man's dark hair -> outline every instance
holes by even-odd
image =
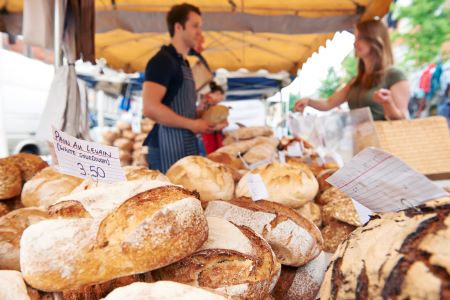
[[[172,7],[168,13],[166,19],[169,32],[170,36],[173,37],[175,32],[175,23],[179,23],[184,27],[187,20],[190,12],[193,12],[199,15],[201,15],[200,9],[197,7],[193,5],[187,3],[183,3],[183,4],[176,5],[172,6]]]

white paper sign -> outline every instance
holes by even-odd
[[[352,199],[352,202],[358,214],[361,224],[365,224],[370,220],[370,216],[374,213],[371,210],[364,206],[360,203],[359,202]]]
[[[286,154],[284,150],[282,150],[278,152],[279,160],[279,161],[281,164],[285,164],[286,162]]]
[[[125,181],[126,177],[120,165],[119,154],[118,148],[78,139],[75,138],[63,132],[53,128],[53,143],[60,171],[73,176],[81,178],[88,178],[95,181],[110,182]]]
[[[433,184],[428,178],[412,169],[402,161],[396,157],[379,149],[373,148],[367,148],[352,159],[342,168],[327,179],[328,182],[366,207],[375,212],[380,212],[397,211],[418,205],[432,199],[447,196],[447,192]]]
[[[299,142],[293,142],[287,146],[287,150],[288,156],[295,157],[303,157],[303,153],[302,148]]]
[[[269,195],[266,187],[262,179],[262,177],[258,174],[254,174],[250,172],[247,178],[247,182],[252,200],[255,201],[263,199],[267,199]]]

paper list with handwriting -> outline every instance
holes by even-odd
[[[375,212],[381,212],[396,211],[419,205],[429,200],[441,197],[448,196],[447,192],[437,186],[426,177],[412,169],[405,163],[398,158],[380,149],[374,148],[367,148],[354,157],[342,168],[327,179],[328,182],[366,207]]]

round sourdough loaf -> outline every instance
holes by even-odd
[[[323,242],[321,234],[318,228],[310,221],[301,216],[292,209],[276,203],[262,200],[254,202],[241,199],[227,202],[223,201],[211,201],[208,205],[204,213],[209,217],[217,217],[225,219],[235,224],[249,227],[268,241],[280,262],[285,265],[300,266],[305,264],[315,258],[321,252]]]
[[[169,182],[169,179],[163,174],[157,170],[151,170],[145,167],[139,166],[125,166],[127,167],[123,167],[127,180],[137,180],[141,179],[152,180],[165,181]]]
[[[29,180],[37,173],[44,168],[48,167],[48,164],[38,156],[33,154],[25,153],[19,153],[5,158],[5,160],[11,161],[17,165],[21,171],[21,175],[24,182]]]
[[[206,241],[208,233],[207,223],[200,202],[191,192],[176,186],[167,186],[146,191],[130,198],[102,218],[75,218],[46,220],[30,226],[23,233],[20,244],[20,259],[21,269],[26,282],[36,289],[47,291],[61,291],[79,288],[86,285],[92,285],[128,275],[143,273],[168,265],[194,253]]]
[[[21,172],[18,166],[14,163],[5,159],[0,159],[0,200],[4,200],[12,198],[16,196],[20,195],[22,188],[22,183]]]
[[[82,179],[60,173],[54,167],[47,167],[34,176],[32,179],[26,182],[23,188],[21,196],[22,202],[26,207],[34,206],[35,207],[39,207],[46,209],[60,198],[69,194],[82,182]]]
[[[202,116],[202,119],[206,120],[209,124],[216,125],[221,123],[227,120],[229,113],[229,109],[227,106],[221,105],[213,105],[215,106],[211,106],[207,111],[206,110]]]
[[[322,223],[322,211],[321,207],[317,204],[313,202],[309,202],[294,210],[302,216],[311,221],[319,228],[321,227]]]
[[[251,197],[250,190],[248,183],[248,177],[250,173],[260,175],[264,183],[268,193],[268,197],[267,200],[283,204],[292,208],[297,208],[308,202],[313,200],[318,190],[318,182],[306,165],[301,166],[293,166],[286,164],[280,164],[275,162],[251,171],[242,177],[236,188],[236,197]]]
[[[159,300],[163,299],[172,300],[225,300],[229,298],[208,290],[170,281],[160,281],[153,283],[146,283],[138,282],[116,289],[107,296],[104,300],[121,300],[125,299],[130,300]]]
[[[279,280],[272,294],[276,300],[296,300],[300,299],[305,300],[314,300],[319,291],[328,263],[327,257],[323,251],[321,254],[304,266],[298,268],[287,266],[283,266]]]
[[[5,300],[13,299],[16,300],[31,300],[28,294],[27,287],[20,272],[16,271],[8,270],[0,270],[0,299]]]
[[[22,208],[13,211],[0,218],[0,269],[7,270],[15,270],[20,271],[20,239],[24,230],[30,225],[49,218],[48,213],[37,208]]]
[[[417,207],[398,212],[379,214],[374,217],[364,226],[355,230],[347,240],[339,246],[327,271],[320,292],[320,299],[450,299],[450,262],[449,258],[450,232],[450,198],[443,198]]]
[[[178,262],[153,272],[155,279],[174,281],[200,287],[212,289],[240,299],[264,299],[273,289],[278,279],[281,267],[269,245],[264,239],[245,226],[237,226],[223,219],[214,217],[208,217],[209,236],[207,242],[194,254]]]
[[[212,161],[206,158],[199,156],[188,156],[181,159],[171,166],[166,175],[172,183],[181,185],[187,189],[197,191],[200,195],[200,200],[203,202],[214,200],[229,200],[233,197],[235,185],[231,172],[223,165]]]

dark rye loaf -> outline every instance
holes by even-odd
[[[401,211],[376,215],[368,224],[355,230],[347,240],[339,246],[329,266],[319,294],[321,299],[450,299],[450,260],[448,253],[450,246],[450,198],[442,198],[418,207]]]

